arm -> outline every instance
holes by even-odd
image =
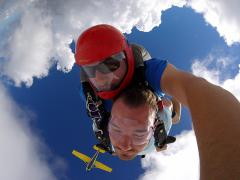
[[[212,179],[224,180],[225,179],[234,179],[240,177],[240,145],[239,141],[240,135],[240,122],[239,118],[240,108],[240,103],[232,94],[225,90],[208,82],[202,78],[196,77],[189,73],[178,70],[170,64],[168,64],[161,81],[161,86],[164,91],[177,99],[181,103],[189,108],[191,114],[198,145],[200,160],[200,172],[201,180]]]

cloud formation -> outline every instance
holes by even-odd
[[[193,74],[197,76],[205,78],[205,79],[214,84],[222,87],[230,92],[240,101],[240,64],[237,65],[239,66],[234,69],[239,69],[237,73],[232,77],[227,78],[227,75],[229,70],[233,65],[236,66],[236,63],[234,63],[234,60],[230,57],[214,57],[214,56],[210,54],[205,59],[201,60],[196,59],[192,65],[191,69],[192,69]]]
[[[82,0],[69,0],[67,3],[62,0],[57,1],[55,0],[24,0],[20,1],[12,0],[10,1],[4,0],[1,2],[0,13],[0,69],[1,75],[13,81],[19,87],[22,83],[31,87],[34,78],[41,78],[47,76],[50,68],[56,66],[58,70],[62,70],[63,72],[67,72],[71,70],[74,64],[74,56],[69,46],[72,40],[76,40],[79,34],[88,27],[100,23],[106,23],[114,25],[124,32],[130,33],[133,27],[137,27],[140,31],[149,31],[153,28],[161,24],[161,16],[162,12],[174,6],[181,7],[187,6],[193,8],[197,13],[202,13],[207,23],[214,27],[229,45],[240,41],[240,15],[238,9],[240,2],[237,0],[221,1],[211,0],[168,0],[162,1],[154,0],[150,1],[140,0],[124,0],[120,1],[110,0],[97,1],[93,0],[86,1]]]
[[[176,136],[177,140],[175,143],[168,145],[168,150],[161,152],[155,152],[148,155],[142,160],[142,166],[144,170],[145,168],[145,173],[138,180],[150,180],[148,179],[156,180],[163,179],[163,180],[167,179],[176,180],[187,180],[185,179],[198,180],[199,178],[199,159],[197,145],[195,136],[194,131],[183,131],[180,135]],[[182,166],[184,161],[184,167]]]
[[[47,76],[50,68],[56,64],[57,69],[67,72],[70,71],[74,63],[74,56],[69,46],[73,39],[77,39],[78,35],[85,29],[90,26],[101,23],[106,23],[114,25],[124,32],[130,33],[132,28],[135,26],[140,30],[145,31],[149,31],[154,27],[158,26],[161,22],[161,12],[168,9],[174,5],[181,7],[185,4],[185,0],[163,1],[156,0],[149,2],[142,0],[135,1],[131,0],[116,1],[112,0],[106,0],[98,2],[94,0],[87,1],[71,0],[66,3],[65,1],[47,0],[43,1],[35,0],[25,0],[23,1],[5,1],[1,4],[0,25],[1,38],[0,49],[1,59],[0,68],[2,75],[13,81],[18,87],[23,83],[28,86],[32,86],[33,78],[41,78]]]
[[[50,152],[44,144],[42,140],[38,137],[30,130],[29,123],[29,114],[20,109],[13,101],[9,96],[1,82],[0,83],[0,137],[0,178],[2,180],[26,180],[30,179],[39,180],[55,180],[59,179],[55,175],[53,169],[58,170],[64,170],[65,164],[61,158],[53,157],[53,164],[49,166],[48,159],[51,157]]]
[[[217,32],[221,35],[220,36],[224,38],[228,45],[232,45],[234,43],[239,43],[240,41],[240,11],[239,13],[240,1],[238,0],[227,0],[229,1],[221,0],[189,0],[187,4],[198,13],[202,13],[207,23],[216,28]]]

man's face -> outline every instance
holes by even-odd
[[[90,74],[90,71],[86,71],[87,75],[91,74],[91,76],[89,76],[89,80],[95,88],[99,91],[106,91],[113,90],[120,84],[127,72],[127,64],[125,56],[123,52],[120,53],[114,56],[116,58],[108,58],[108,59],[101,63],[89,65],[88,67],[97,67],[93,72],[92,69]],[[90,69],[85,66],[85,70]]]
[[[134,158],[138,153],[144,150],[150,139],[153,134],[153,126],[155,114],[155,111],[151,109],[146,105],[142,105],[136,108],[130,108],[123,102],[120,97],[113,105],[111,113],[111,118],[108,125],[109,135],[111,142],[115,150],[116,154],[120,159],[125,160],[130,160]]]

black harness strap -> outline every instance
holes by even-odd
[[[94,130],[95,135],[99,142],[98,146],[102,148],[111,154],[112,154],[113,151],[109,137],[107,127],[110,115],[110,113],[106,111],[102,100],[97,96],[95,94],[91,86],[88,82],[83,82],[82,84],[84,93],[86,98],[86,104],[87,112],[88,116],[92,119],[94,126],[95,129]]]
[[[166,144],[172,143],[176,141],[176,138],[172,136],[167,136],[167,135],[163,121],[158,119],[158,120],[155,125],[154,137],[155,139],[155,147],[161,148],[160,149],[164,147],[165,143]]]

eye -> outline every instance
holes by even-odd
[[[120,62],[117,60],[112,58],[108,58],[104,63],[111,71],[114,71],[120,67]]]
[[[118,129],[114,127],[110,127],[109,130],[110,131],[116,133],[121,133],[121,130]]]
[[[134,135],[135,138],[140,139],[144,137],[144,135]]]
[[[118,129],[112,129],[116,132],[119,133],[122,132]]]

